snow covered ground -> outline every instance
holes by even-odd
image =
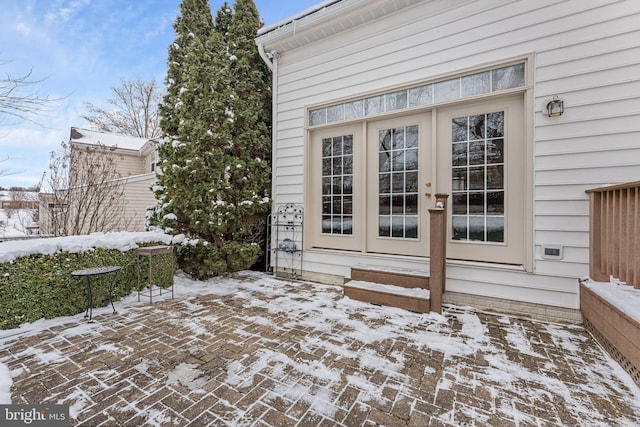
[[[25,209],[0,209],[0,238],[8,238],[23,237],[29,235],[27,227],[37,225],[34,221],[34,214],[33,210]],[[38,194],[33,192],[27,192],[22,196],[28,200],[37,200]],[[0,191],[0,201],[5,200],[11,200],[10,192],[6,191]]]
[[[170,406],[180,399],[146,404],[140,400],[126,400],[136,384],[128,379],[114,386],[112,393],[120,399],[105,409],[96,396],[110,391],[107,379],[125,372],[136,372],[150,383],[140,399],[162,389],[184,393],[183,401],[193,401],[191,411],[214,390],[230,389],[237,400],[215,398],[217,409],[203,408],[213,421],[233,425],[276,425],[266,418],[275,407],[285,424],[304,419],[351,425],[360,411],[375,422],[376,410],[389,407],[390,414],[403,405],[414,425],[423,416],[447,424],[489,425],[496,419],[509,420],[515,425],[563,424],[563,419],[580,420],[585,426],[634,425],[640,422],[640,392],[629,376],[590,339],[581,327],[521,321],[507,317],[485,316],[466,308],[448,306],[443,315],[412,313],[393,308],[378,307],[339,297],[341,288],[308,283],[290,283],[256,272],[244,272],[238,275],[201,282],[176,274],[176,303],[150,306],[132,295],[115,304],[119,313],[92,324],[81,322],[81,315],[34,322],[0,333],[0,403],[20,403],[10,392],[13,380],[24,381],[46,369],[79,368],[77,356],[57,347],[91,340],[85,357],[114,358],[112,371],[100,365],[81,373],[93,383],[85,389],[78,380],[63,391],[46,396],[50,402],[67,403],[75,420],[106,414],[114,420],[133,412],[132,420],[144,420],[145,425],[185,424],[187,413]],[[125,250],[144,240],[159,237],[141,233],[115,233],[91,236],[75,241],[29,241],[14,250],[0,242],[0,259],[7,261],[28,252],[27,243],[33,243],[32,250],[47,254],[57,250],[83,250],[97,243]],[[183,344],[191,357],[178,363],[153,357],[147,348],[139,349],[129,335],[157,327],[175,331],[180,339],[194,340]],[[242,393],[262,388],[263,392],[244,407]],[[94,310],[94,318],[111,313],[109,307]],[[618,405],[627,408],[612,419],[610,409]],[[199,364],[212,359],[225,361],[220,365]],[[17,360],[30,362],[21,369],[11,364]],[[35,343],[14,354],[23,342]],[[344,403],[347,392],[354,394],[348,405]],[[256,407],[266,408],[264,414],[256,413]]]
[[[156,232],[123,232],[93,233],[89,235],[48,238],[0,242],[0,263],[12,261],[17,258],[34,254],[50,255],[64,251],[72,253],[77,253],[90,250],[96,247],[126,251],[136,248],[139,244],[156,242],[168,244],[173,242],[182,241],[181,237],[173,237],[158,231]]]

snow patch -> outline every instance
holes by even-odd
[[[5,404],[11,404],[11,395],[10,391],[12,384],[11,374],[9,368],[4,364],[0,362],[0,405]]]
[[[202,391],[202,387],[210,380],[204,376],[203,372],[197,369],[198,364],[192,364],[182,363],[174,368],[174,370],[168,373],[166,385],[170,385],[179,383],[193,391]]]
[[[27,240],[0,242],[0,263],[10,262],[20,257],[36,254],[49,255],[64,251],[72,253],[78,253],[92,250],[98,247],[108,249],[116,249],[124,252],[138,247],[138,244],[158,242],[168,244],[172,243],[172,236],[158,231],[148,232],[124,232],[94,233],[87,235],[47,238],[42,238]]]

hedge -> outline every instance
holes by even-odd
[[[87,309],[86,289],[82,278],[70,276],[71,271],[99,266],[116,265],[122,267],[113,288],[113,301],[117,300],[132,293],[137,288],[138,278],[135,249],[124,252],[116,249],[96,248],[90,251],[78,253],[60,252],[53,255],[32,255],[18,258],[11,262],[0,264],[0,329],[9,329],[14,328],[25,322],[32,322],[41,318],[50,318],[75,315],[83,312]],[[94,308],[108,305],[108,285],[113,278],[111,274],[91,277]],[[148,257],[140,257],[141,286],[148,283]],[[171,277],[164,273],[160,285],[166,287],[170,285]],[[168,257],[163,257],[160,262],[168,262]],[[169,270],[163,267],[164,272]],[[141,245],[150,246],[155,244]]]

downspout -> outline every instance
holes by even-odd
[[[276,149],[278,125],[277,116],[278,94],[278,63],[279,55],[275,50],[268,53],[264,51],[264,44],[258,43],[259,54],[269,69],[272,73],[272,157],[271,161],[272,167],[272,187],[271,191],[272,209],[276,186],[276,181],[274,178],[274,173],[276,170]]]
[[[278,91],[278,65],[279,55],[276,51],[272,51],[270,54],[272,61],[271,72],[272,70],[272,191],[271,196],[273,204],[276,188],[276,180],[274,177],[274,173],[276,170],[277,156],[276,147],[278,140]]]
[[[276,169],[276,151],[278,123],[277,118],[278,86],[278,64],[279,54],[274,50],[267,54],[264,49],[264,44],[257,42],[259,54],[269,69],[272,73],[272,148],[271,171],[272,179],[271,194],[271,218],[275,210],[274,200],[276,187],[276,180],[274,176]],[[266,266],[267,270],[271,265],[272,274],[276,275],[277,266],[272,265],[271,252],[268,248],[273,244],[273,237],[270,229],[266,230],[267,241],[267,252],[265,255]],[[267,228],[272,223],[267,220]]]

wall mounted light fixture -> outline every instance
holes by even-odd
[[[564,100],[558,97],[559,96],[554,96],[552,100],[549,101],[546,105],[546,112],[549,117],[557,117],[563,114],[564,110]]]

